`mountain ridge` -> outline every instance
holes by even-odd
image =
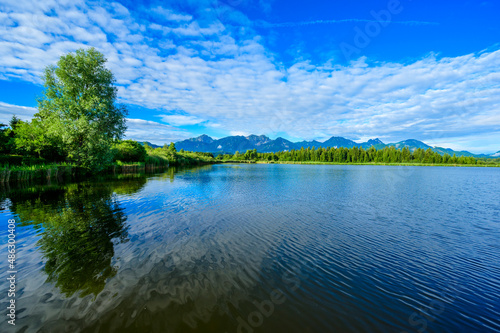
[[[334,136],[322,142],[314,140],[308,141],[292,142],[281,137],[279,137],[273,140],[264,135],[230,136],[218,139],[214,139],[204,134],[197,137],[179,141],[175,143],[178,150],[183,149],[187,151],[195,151],[217,153],[235,153],[236,151],[243,152],[250,149],[254,149],[262,153],[275,152],[295,149],[295,150],[311,148],[342,147],[348,148],[357,147],[367,149],[373,146],[377,149],[381,149],[388,146],[392,146],[397,149],[401,149],[406,146],[412,151],[418,148],[426,149],[430,149],[443,155],[447,153],[451,155],[456,154],[456,156],[491,157],[495,157],[500,156],[500,151],[492,154],[476,154],[466,151],[455,151],[449,148],[437,147],[433,147],[421,141],[414,139],[403,140],[395,143],[390,143],[386,144],[377,138],[360,143],[342,137]]]

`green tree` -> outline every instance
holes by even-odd
[[[7,127],[7,125],[2,123],[1,125],[0,123],[0,153],[7,154],[10,152],[9,145],[9,130]]]
[[[125,140],[114,146],[115,150],[114,160],[119,160],[123,162],[144,162],[147,155],[146,149],[139,142],[132,140]]]
[[[409,162],[411,159],[411,152],[407,146],[405,146],[402,150],[402,161],[405,162]]]
[[[173,142],[171,142],[168,148],[169,151],[173,153],[176,153],[177,151],[175,145],[175,143]]]
[[[17,125],[22,121],[14,115],[11,119],[8,125],[1,123],[0,126],[0,153],[5,154],[11,154],[15,152],[15,146],[14,142],[15,130],[17,127]]]
[[[32,122],[36,119],[44,129],[43,135],[49,138],[54,137],[56,142],[60,142],[65,155],[66,159],[79,165],[97,171],[101,170],[104,166],[112,161],[111,143],[117,140],[121,139],[126,128],[125,119],[127,112],[125,107],[115,104],[117,93],[117,89],[114,85],[115,80],[112,72],[105,67],[106,60],[102,54],[93,48],[87,50],[81,49],[61,57],[56,66],[50,66],[46,68],[43,76],[45,90],[43,96],[38,102],[38,112]],[[37,142],[46,141],[42,136]]]
[[[19,122],[16,127],[16,135],[14,138],[15,145],[18,150],[24,154],[31,155],[35,155],[42,158],[42,153],[50,148],[50,146],[55,146],[55,138],[47,135],[47,128],[42,120],[38,118],[33,118],[32,122]]]
[[[15,115],[14,114],[9,122],[9,127],[10,127],[12,131],[12,135],[10,136],[14,136],[14,132],[16,129],[18,124],[19,124],[23,121],[20,119]]]

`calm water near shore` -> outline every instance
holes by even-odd
[[[165,173],[86,182],[3,189],[1,200],[0,305],[2,312],[1,332],[422,332],[500,332],[500,169],[399,166],[220,164],[188,169],[169,169]],[[16,262],[16,327],[7,324],[8,289],[7,220],[16,218],[17,257]]]

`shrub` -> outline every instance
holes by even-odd
[[[123,162],[144,162],[146,158],[147,154],[145,147],[136,141],[130,140],[125,140],[114,146],[115,153],[114,160],[119,160]]]

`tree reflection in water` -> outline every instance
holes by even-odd
[[[37,244],[42,252],[46,263],[43,270],[48,276],[47,281],[53,283],[68,297],[79,291],[80,298],[92,293],[96,297],[103,289],[107,280],[115,275],[118,267],[113,266],[114,245],[128,241],[126,216],[117,199],[117,194],[130,194],[136,192],[142,188],[146,182],[146,178],[136,178],[131,181],[114,183],[109,182],[86,184],[72,184],[43,191],[38,191],[34,194],[24,191],[10,197],[11,203],[10,209],[19,217],[21,225],[31,225],[40,230],[41,237]]]

